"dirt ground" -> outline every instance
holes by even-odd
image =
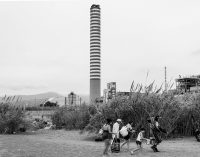
[[[80,135],[78,131],[51,130],[39,130],[41,131],[34,132],[18,135],[0,135],[0,157],[101,157],[104,144],[103,142],[94,142],[91,137],[85,134]],[[200,142],[196,142],[195,138],[184,138],[180,139],[176,139],[164,141],[158,147],[161,152],[155,153],[150,149],[150,146],[145,144],[143,145],[144,149],[140,152],[135,153],[134,155],[130,155],[130,154],[126,149],[126,145],[120,153],[113,153],[109,155],[112,157],[172,157],[200,157]],[[135,142],[131,142],[131,147],[132,149],[136,148]]]

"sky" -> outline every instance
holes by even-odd
[[[0,1],[0,69],[1,73],[0,82],[0,95],[33,94],[51,91],[66,95],[72,91],[78,94],[89,94],[89,67],[90,47],[89,43],[90,37],[90,7],[92,3],[100,4],[101,12],[101,91],[106,87],[106,83],[114,81],[117,82],[117,91],[129,91],[132,81],[146,85],[154,81],[158,87],[164,82],[164,67],[167,66],[167,80],[171,85],[179,75],[184,76],[200,74],[200,0],[169,0],[165,1],[157,0],[89,0],[36,1],[14,1]]]

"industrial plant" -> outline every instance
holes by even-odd
[[[175,80],[176,82],[176,92],[180,94],[189,93],[196,93],[200,92],[200,75],[195,75],[191,76],[187,76],[183,77],[179,76],[180,77]]]

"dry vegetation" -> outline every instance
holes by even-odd
[[[84,105],[80,107],[64,107],[59,109],[53,116],[53,123],[57,125],[59,129],[63,127],[67,129],[83,129],[90,132],[97,132],[101,127],[105,121],[106,117],[115,120],[120,117],[124,122],[133,121],[135,125],[135,129],[137,130],[143,127],[147,130],[149,129],[147,122],[147,119],[152,116],[161,115],[162,117],[161,121],[161,125],[164,126],[168,133],[166,137],[170,137],[189,136],[194,135],[194,130],[199,128],[200,120],[200,94],[190,94],[179,96],[174,95],[173,93],[165,92],[161,92],[161,87],[158,89],[154,87],[154,82],[148,86],[136,85],[132,84],[131,89],[130,88],[131,93],[129,97],[125,97],[121,96],[111,101],[106,104],[101,105],[97,104],[93,104],[89,106]]]
[[[147,119],[152,116],[161,115],[162,117],[161,121],[161,125],[164,126],[168,133],[167,137],[171,137],[188,136],[194,135],[194,130],[199,129],[200,119],[200,94],[186,94],[181,96],[177,96],[172,93],[166,92],[161,92],[161,87],[157,89],[154,86],[154,82],[147,86],[137,85],[132,84],[129,97],[125,97],[121,96],[115,99],[110,101],[106,104],[96,104],[88,105],[84,104],[80,106],[72,107],[62,107],[57,109],[53,114],[51,118],[53,123],[58,129],[63,128],[68,129],[75,129],[92,132],[97,132],[104,122],[106,118],[110,118],[114,120],[121,118],[125,122],[129,121],[133,121],[135,126],[136,131],[142,127],[146,128],[147,132],[149,128],[147,123]],[[15,103],[19,103],[19,98],[11,97],[4,97],[1,103],[0,108],[1,115],[0,116],[0,133],[8,132],[6,133],[12,133],[17,131],[21,125],[24,125],[24,112],[27,116],[27,111],[23,110],[25,108],[21,108]]]

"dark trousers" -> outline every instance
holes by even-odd
[[[157,144],[161,143],[161,141],[162,141],[158,131],[154,131],[153,129],[152,134],[153,132],[153,136],[155,139],[155,144],[153,145],[159,145]]]

